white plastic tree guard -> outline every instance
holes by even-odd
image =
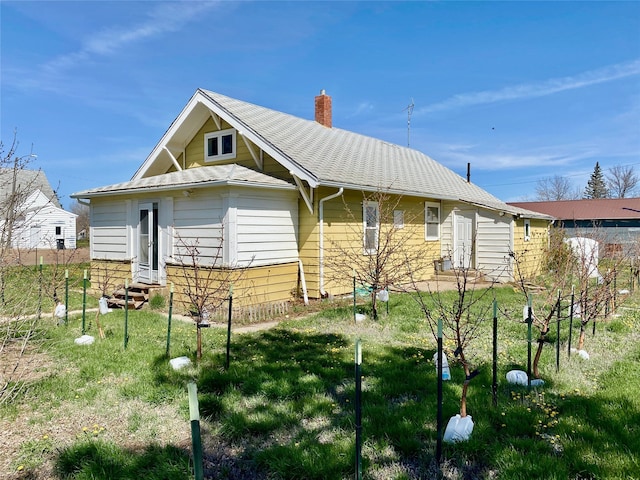
[[[455,416],[451,417],[444,432],[443,441],[449,443],[453,443],[462,441],[466,441],[470,438],[474,425],[471,414],[464,417],[457,413]]]

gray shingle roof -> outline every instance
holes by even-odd
[[[186,189],[210,186],[214,184],[219,184],[242,186],[254,186],[267,188],[294,189],[293,185],[286,182],[236,164],[208,166],[172,172],[166,174],[142,178],[107,186],[105,186],[74,193],[71,197],[82,198],[88,198],[100,195],[149,191]]]
[[[316,122],[239,100],[211,91],[199,89],[169,128],[154,150],[135,174],[131,182],[75,193],[72,198],[138,188],[171,188],[164,183],[175,181],[161,178],[170,163],[163,147],[174,145],[179,150],[210,115],[212,111],[222,117],[236,129],[301,178],[307,179],[311,186],[327,186],[369,191],[383,191],[426,198],[460,201],[518,215],[546,218],[546,216],[508,205],[486,191],[419,151],[374,138],[337,128],[328,128]],[[210,166],[186,170],[180,177],[185,181],[191,175],[198,175],[197,171]],[[268,177],[261,174],[263,184]],[[159,162],[160,155],[164,155],[164,160]]]
[[[36,190],[40,190],[51,202],[55,207],[62,208],[59,200],[46,177],[45,173],[42,170],[16,169],[16,187],[15,191],[19,194],[20,198],[24,199]],[[0,168],[0,204],[4,204],[13,190],[14,169],[10,168]]]
[[[371,190],[383,189],[410,195],[477,202],[505,204],[492,195],[421,152],[377,139],[337,128],[327,128],[318,123],[228,97],[211,91],[201,90],[202,94],[263,140],[270,144],[297,165],[314,176],[320,184],[334,185]]]

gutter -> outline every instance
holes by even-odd
[[[319,200],[319,289],[322,297],[326,297],[326,292],[324,288],[324,202],[335,198],[343,194],[344,189],[341,187],[337,192]]]
[[[150,192],[157,192],[174,191],[223,186],[246,187],[252,187],[265,189],[288,190],[296,190],[296,186],[290,184],[284,185],[283,184],[277,185],[239,180],[214,180],[214,181],[164,185],[156,186],[152,185],[146,186],[143,185],[118,189],[93,192],[80,192],[69,195],[72,199],[89,198],[104,196],[135,194]]]

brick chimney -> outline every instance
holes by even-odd
[[[330,96],[326,95],[324,88],[316,98],[315,96],[315,121],[321,124],[326,127],[331,128],[332,126],[332,101]]]

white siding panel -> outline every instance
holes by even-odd
[[[191,197],[175,198],[173,205],[173,224],[174,260],[191,263],[196,249],[199,262],[204,265],[222,265],[222,242],[224,233],[222,219],[222,201],[220,197],[211,192],[201,191]]]
[[[59,240],[64,242],[64,247],[72,249],[76,247],[76,216],[50,204],[40,207],[25,214],[24,222],[17,222],[13,234],[12,243],[15,247],[24,248],[57,249]]]
[[[91,240],[92,258],[96,259],[119,260],[126,260],[127,244],[127,209],[125,200],[102,201],[93,200],[91,206]]]
[[[296,194],[265,191],[251,195],[244,194],[237,199],[237,247],[238,263],[256,266],[297,261],[298,257],[297,225],[298,211]]]
[[[507,281],[511,278],[507,267],[509,263],[509,253],[511,249],[510,240],[510,224],[511,218],[506,216],[500,217],[497,212],[479,210],[476,242],[478,266],[486,275],[501,281]]]

